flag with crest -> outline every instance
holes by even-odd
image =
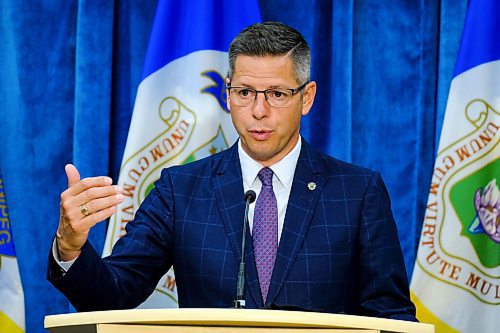
[[[500,193],[499,188],[500,164],[499,160],[500,112],[500,2],[496,0],[470,0],[468,6],[461,45],[449,94],[422,230],[416,263],[411,285],[412,297],[417,307],[417,317],[422,321],[435,324],[437,332],[445,333],[450,332],[498,332],[500,296]]]

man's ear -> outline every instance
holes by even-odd
[[[226,105],[228,110],[230,111],[230,94],[228,89],[226,87]],[[230,80],[231,79],[227,78],[226,77],[225,82],[227,86],[230,85]]]
[[[304,92],[302,98],[302,105],[303,103],[302,110],[302,115],[307,115],[309,112],[313,104],[316,93],[317,86],[315,81],[311,81],[311,82],[307,84],[304,88]]]

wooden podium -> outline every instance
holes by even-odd
[[[434,325],[395,320],[348,315],[293,311],[241,309],[136,309],[130,310],[92,312],[45,316],[45,328],[52,333],[154,333],[227,333],[231,332],[240,333],[302,333],[306,332],[325,333],[361,333],[390,332],[413,333],[435,333]]]

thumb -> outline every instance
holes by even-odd
[[[80,175],[78,171],[75,166],[71,164],[67,164],[65,167],[65,171],[67,176],[68,182],[68,187],[70,187],[79,181],[80,181]]]

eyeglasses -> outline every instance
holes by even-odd
[[[259,90],[247,87],[233,86],[226,86],[231,96],[231,100],[236,106],[240,106],[244,107],[249,105],[256,100],[258,93],[263,93],[267,102],[274,107],[281,108],[288,107],[292,101],[292,97],[303,89],[309,83],[307,82],[302,85],[294,89],[286,89],[286,88]]]

